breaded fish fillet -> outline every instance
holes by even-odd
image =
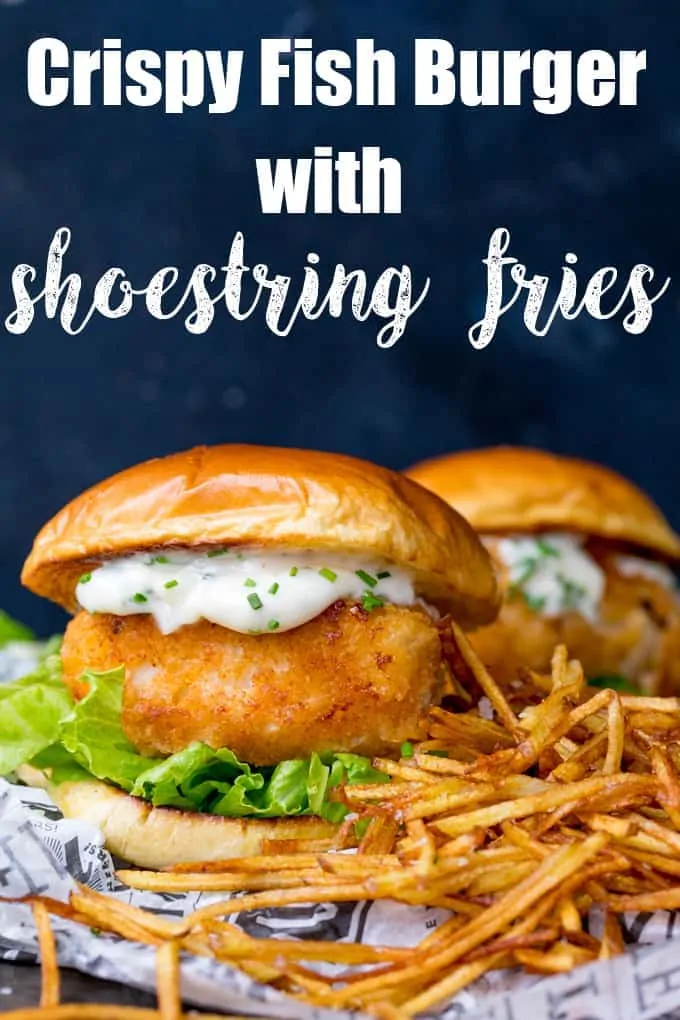
[[[274,635],[246,636],[207,622],[186,626],[167,636],[161,635],[151,617],[78,614],[67,627],[62,653],[65,681],[77,698],[87,691],[80,678],[86,667],[99,671],[125,665],[123,728],[130,741],[144,754],[171,754],[198,740],[216,748],[229,747],[243,760],[259,766],[330,750],[373,755],[396,749],[405,740],[420,737],[425,713],[443,694],[445,672],[438,627],[423,610],[388,605],[370,613],[340,601],[317,618],[295,629]]]

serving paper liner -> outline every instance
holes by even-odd
[[[680,929],[674,913],[627,915],[624,929],[630,952],[614,961],[582,967],[569,974],[550,978],[529,977],[518,972],[493,973],[456,997],[436,1015],[449,1020],[465,1016],[465,1020],[651,1020],[675,1014],[680,1019]],[[37,940],[30,907],[5,899],[43,894],[66,902],[75,880],[166,917],[180,917],[209,902],[226,898],[226,894],[155,894],[130,890],[116,880],[114,863],[97,829],[87,824],[64,819],[46,793],[0,780],[0,897],[0,960],[37,960]],[[250,934],[269,937],[308,938],[405,946],[415,945],[449,916],[442,910],[408,907],[391,902],[311,905],[239,914],[237,894],[231,921]],[[296,1020],[328,1020],[364,1016],[359,1014],[311,1008],[252,980],[235,969],[208,959],[188,956],[182,962],[182,994],[187,1003],[204,1008]],[[151,992],[155,987],[155,950],[56,917],[52,919],[61,965]]]

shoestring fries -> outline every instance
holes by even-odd
[[[157,1010],[110,1004],[60,1004],[60,978],[55,940],[50,920],[50,914],[55,903],[37,898],[31,904],[38,937],[41,972],[41,987],[40,1006],[33,1008],[23,1008],[3,1013],[7,1020],[90,1020],[189,1020],[181,1005],[178,942],[169,940],[164,942],[157,949],[157,990],[158,1006]],[[253,1017],[247,1018],[233,1016],[202,1014],[203,1020],[258,1020]],[[86,916],[81,917],[74,910],[72,918],[88,924]],[[96,899],[99,895],[88,889],[87,893]],[[356,946],[346,946],[348,950],[364,948]],[[69,916],[67,909],[60,916]],[[150,929],[158,928],[151,922]],[[111,897],[101,897],[109,902]]]
[[[43,956],[43,1018],[69,1016],[105,1020],[112,1012],[62,1014],[45,918],[51,912],[158,949],[158,1011],[129,1013],[130,1020],[181,1020],[179,982],[180,954],[202,955],[224,962],[300,1001],[320,1007],[361,1011],[382,1020],[405,1020],[436,1009],[491,969],[518,967],[538,975],[553,975],[625,952],[619,917],[623,912],[680,909],[680,698],[638,697],[588,688],[580,665],[557,647],[548,676],[525,671],[515,683],[499,689],[455,624],[449,638],[459,683],[482,693],[484,703],[457,713],[438,708],[432,710],[428,736],[399,761],[377,758],[373,764],[390,778],[386,784],[345,787],[337,792],[351,813],[330,842],[272,840],[260,856],[202,864],[182,864],[163,872],[124,870],[118,876],[131,888],[161,892],[208,891],[226,895],[178,920],[163,920],[146,911],[79,885],[67,905],[36,897],[33,903]],[[234,915],[261,909],[367,900],[446,909],[448,918],[413,947],[254,937],[233,925]],[[593,907],[601,912],[600,936],[589,935],[586,920]]]

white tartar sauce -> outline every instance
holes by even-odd
[[[615,558],[616,569],[623,575],[627,577],[641,577],[658,583],[670,591],[676,590],[677,586],[675,574],[670,567],[657,561],[650,560],[640,557],[625,555],[621,555]]]
[[[223,548],[200,553],[185,550],[148,552],[112,559],[80,578],[76,588],[77,602],[87,612],[120,615],[151,614],[163,635],[203,619],[240,633],[259,634],[287,631],[310,621],[340,599],[352,600],[370,611],[386,603],[407,606],[418,602],[411,573],[393,565],[310,551]]]
[[[574,611],[593,622],[597,619],[599,605],[605,590],[606,580],[603,570],[585,550],[581,538],[573,534],[547,533],[539,535],[515,535],[494,539],[494,545],[498,555],[507,568],[509,576],[509,598],[518,595],[524,598],[529,606],[537,612],[548,617]]]

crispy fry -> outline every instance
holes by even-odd
[[[458,649],[477,682],[488,698],[494,710],[509,734],[514,735],[520,732],[519,722],[502,692],[474,652],[467,638],[462,630],[455,622],[451,620],[451,629]]]
[[[181,1004],[179,966],[179,951],[177,943],[173,941],[167,941],[158,948],[156,955],[157,992],[159,1020],[181,1020],[182,1009]]]
[[[407,1020],[407,1015],[398,1007],[388,1003],[378,1003],[373,1006],[372,1010],[372,1014],[376,1020]]]
[[[562,973],[573,970],[577,966],[593,962],[595,958],[594,954],[583,948],[558,942],[551,949],[544,951],[529,949],[518,950],[514,955],[517,962],[523,964],[530,972],[545,974],[553,974]]]
[[[668,848],[675,853],[680,854],[680,835],[667,827],[641,815],[633,815],[630,820],[638,825],[640,829],[658,842],[666,843]]]
[[[558,940],[560,933],[559,927],[555,926],[536,930],[527,934],[511,935],[497,939],[491,946],[485,946],[467,955],[468,962],[473,962],[478,959],[482,959],[500,952],[513,952],[518,949],[531,948],[546,944],[552,944]]]
[[[263,839],[262,850],[263,855],[282,855],[298,853],[308,853],[315,854],[344,849],[354,844],[354,839],[348,840],[346,844],[343,838],[343,827],[342,825],[332,839]],[[348,824],[347,829],[351,828]]]
[[[612,775],[620,771],[624,745],[625,727],[625,720],[623,710],[619,696],[615,694],[608,707],[608,745],[606,758],[601,771],[606,775]]]
[[[636,712],[656,712],[674,714],[680,713],[680,698],[676,697],[649,697],[634,695],[620,695],[621,702],[624,709]]]
[[[374,872],[382,873],[387,869],[399,868],[402,862],[399,856],[390,854],[360,855],[329,854],[318,857],[318,863],[321,871],[329,874],[340,875],[346,878],[359,876],[366,877]]]
[[[170,873],[182,874],[244,872],[253,873],[269,871],[297,871],[316,867],[319,859],[318,853],[292,853],[286,854],[259,855],[246,858],[231,858],[215,861],[176,865],[163,870]]]
[[[244,896],[233,900],[210,904],[190,914],[181,922],[183,932],[188,932],[194,927],[200,926],[209,918],[228,916],[236,912],[303,903],[353,901],[358,901],[366,897],[368,891],[360,883],[344,883],[314,888],[273,890]]]
[[[617,913],[623,913],[630,911],[652,912],[659,910],[680,910],[680,887],[676,886],[669,888],[663,889],[652,892],[633,895],[610,895],[607,900],[607,907]]]
[[[323,873],[301,869],[297,872],[289,871],[278,874],[245,872],[230,874],[226,873],[184,872],[180,873],[154,872],[138,870],[122,870],[117,873],[117,877],[132,889],[160,892],[218,891],[222,892],[259,891],[273,889],[295,888],[305,883],[325,882]]]
[[[158,1020],[158,1014],[156,1010],[108,1004],[66,1004],[48,1007],[38,1007],[14,1010],[2,1015],[5,1020]]]
[[[257,940],[236,929],[236,935],[232,926],[226,926],[221,922],[214,920],[205,924],[205,931],[218,937],[218,943],[223,953],[234,959],[253,957],[271,962],[281,958],[308,961],[324,961],[336,964],[357,965],[400,961],[408,959],[412,950],[398,947],[379,946],[351,943],[331,943],[308,940]]]
[[[33,915],[38,937],[41,971],[41,988],[40,1003],[41,1007],[47,1007],[58,1006],[60,999],[60,979],[55,941],[47,907],[40,900],[32,903]]]
[[[637,850],[626,847],[625,852],[627,857],[633,862],[637,861],[649,868],[664,875],[669,875],[680,876],[680,860],[661,854]]]
[[[494,783],[480,783],[451,780],[443,781],[435,787],[419,792],[404,802],[403,816],[406,821],[428,817],[447,812],[455,812],[459,809],[471,805],[533,795],[544,792],[548,789],[547,784],[540,780],[521,775],[509,776]]]
[[[511,844],[520,848],[526,851],[532,856],[539,860],[543,859],[550,854],[550,848],[546,845],[535,839],[519,824],[512,822],[503,822],[501,828],[505,837]]]
[[[38,1007],[14,1010],[3,1014],[3,1020],[160,1020],[157,1010],[114,1004],[84,1004],[65,1004],[46,1008]],[[201,1020],[266,1020],[266,1018],[251,1016],[239,1016],[232,1014],[215,1014],[201,1013]],[[184,1013],[181,1020],[185,1020]]]
[[[172,921],[159,917],[152,913],[96,891],[79,883],[77,891],[71,894],[70,901],[72,906],[90,919],[90,924],[125,935],[118,927],[127,925],[149,935],[155,941],[175,938],[180,930],[180,922]],[[139,941],[151,941],[143,938]]]
[[[601,756],[607,743],[608,734],[604,731],[595,734],[583,744],[566,760],[555,768],[548,778],[565,782],[580,780],[586,773],[587,766],[597,762]]]
[[[636,823],[630,818],[622,818],[594,812],[592,813],[584,812],[580,814],[580,819],[594,831],[602,831],[607,832],[613,837],[624,840],[636,829]]]
[[[652,766],[662,786],[663,792],[659,799],[667,812],[676,829],[680,829],[680,779],[667,749],[655,743],[650,750],[650,758]]]
[[[514,746],[514,739],[504,728],[493,721],[482,718],[473,712],[455,714],[436,707],[431,710],[430,717],[433,721],[430,727],[430,733],[441,737],[448,736],[474,748],[475,756],[481,753],[490,753],[500,748]]]
[[[451,997],[468,985],[479,979],[487,971],[501,966],[506,957],[506,952],[499,952],[489,956],[485,959],[463,965],[456,968],[443,980],[439,984],[416,996],[406,1003],[402,1008],[405,1016],[411,1018],[424,1011],[431,1006],[433,1002],[440,1002]]]
[[[391,777],[404,783],[427,784],[438,781],[436,777],[419,768],[415,768],[411,765],[406,765],[401,761],[397,762],[381,758],[375,758],[373,761],[373,767],[385,773]]]
[[[573,899],[568,897],[562,900],[558,906],[558,912],[562,929],[566,933],[573,934],[582,931],[581,917]]]
[[[382,814],[374,817],[370,820],[368,828],[358,849],[358,854],[362,856],[369,856],[382,854],[387,855],[393,850],[399,826],[396,818]]]
[[[599,957],[601,959],[610,959],[624,953],[625,947],[619,922],[615,914],[608,910],[605,915],[604,928]]]
[[[524,818],[531,815],[553,811],[566,804],[582,800],[592,801],[599,795],[605,794],[621,797],[624,793],[641,802],[656,790],[657,785],[649,777],[630,774],[622,774],[611,777],[595,777],[578,783],[559,786],[539,794],[503,802],[445,819],[438,819],[433,823],[437,829],[450,836],[456,836],[475,826],[489,827],[507,820]]]

